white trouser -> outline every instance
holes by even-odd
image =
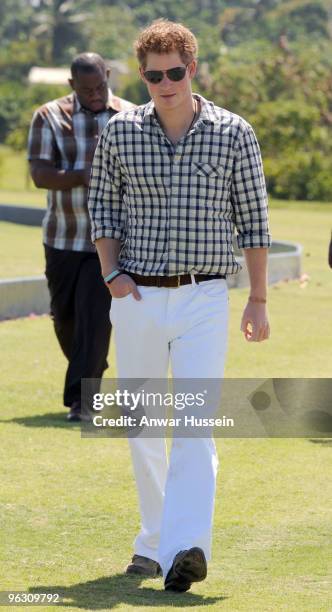
[[[118,378],[153,378],[166,379],[170,360],[173,378],[185,379],[196,378],[221,378],[223,374],[227,341],[228,313],[228,294],[226,280],[216,279],[197,284],[193,283],[176,288],[138,287],[142,297],[141,301],[135,300],[132,295],[112,300],[111,317],[115,338]],[[141,529],[135,540],[135,553],[159,561],[165,578],[178,551],[198,546],[203,549],[208,561],[211,557],[211,539],[216,480],[218,461],[214,440],[210,438],[174,438],[168,466],[165,438],[142,438],[138,436],[129,440],[140,505]]]

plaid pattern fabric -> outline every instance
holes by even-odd
[[[234,274],[241,268],[234,256],[232,243],[235,226],[238,233],[238,247],[243,248],[269,247],[271,241],[268,231],[266,190],[259,147],[252,127],[240,117],[216,106],[200,96],[194,95],[201,101],[201,112],[199,118],[187,135],[174,146],[169,142],[156,118],[152,101],[131,111],[119,114],[111,120],[102,135],[94,156],[88,204],[92,223],[92,240],[108,237],[123,241],[118,264],[124,269],[144,275],[174,275],[187,273]]]
[[[56,168],[66,170],[81,170],[92,163],[94,153],[100,134],[111,117],[120,111],[132,108],[132,104],[112,95],[109,91],[109,99],[106,111],[95,114],[82,108],[75,93],[48,103],[39,108],[34,114],[30,128],[28,146],[28,160],[47,160],[52,162]],[[80,186],[69,190],[48,190],[47,195],[47,211],[43,221],[43,242],[47,245],[61,250],[65,249],[77,251],[95,251],[95,247],[91,242],[91,229],[87,206],[87,187]]]

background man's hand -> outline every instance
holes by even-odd
[[[259,342],[268,339],[270,334],[270,329],[268,319],[266,306],[265,304],[248,302],[243,314],[241,324],[241,330],[244,334],[246,340],[250,342]]]
[[[90,165],[84,168],[84,170],[82,170],[82,178],[83,184],[85,187],[89,187],[91,172],[91,163]]]
[[[122,274],[117,276],[108,287],[112,297],[117,298],[122,298],[127,296],[130,292],[136,300],[140,300],[141,296],[137,288],[136,284],[132,278],[126,274]]]

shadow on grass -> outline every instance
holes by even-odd
[[[52,585],[33,587],[29,588],[29,593],[58,593],[62,601],[55,605],[63,607],[75,607],[88,610],[113,609],[124,603],[132,607],[145,606],[159,606],[165,609],[176,606],[185,608],[212,604],[228,599],[222,596],[216,597],[206,597],[190,592],[180,594],[139,586],[147,578],[138,576],[126,576],[122,573],[111,576],[107,576],[94,580],[66,587],[57,585]],[[158,579],[158,587],[160,583]]]
[[[80,422],[69,422],[66,420],[67,416],[67,412],[60,412],[58,413],[49,413],[27,417],[19,417],[11,419],[0,419],[0,423],[14,423],[28,427],[44,428],[49,427],[67,428],[80,427]]]
[[[310,439],[309,441],[314,444],[320,444],[326,446],[332,446],[332,439],[330,438],[326,438],[328,439]]]

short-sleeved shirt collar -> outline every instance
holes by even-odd
[[[113,95],[112,91],[109,87],[108,92],[108,99],[105,108],[100,112],[104,112],[108,110],[118,112],[123,110],[120,103],[120,99]],[[74,104],[73,109],[73,114],[81,112],[96,114],[87,109],[83,108],[77,96],[76,92],[73,92],[73,100]]]

